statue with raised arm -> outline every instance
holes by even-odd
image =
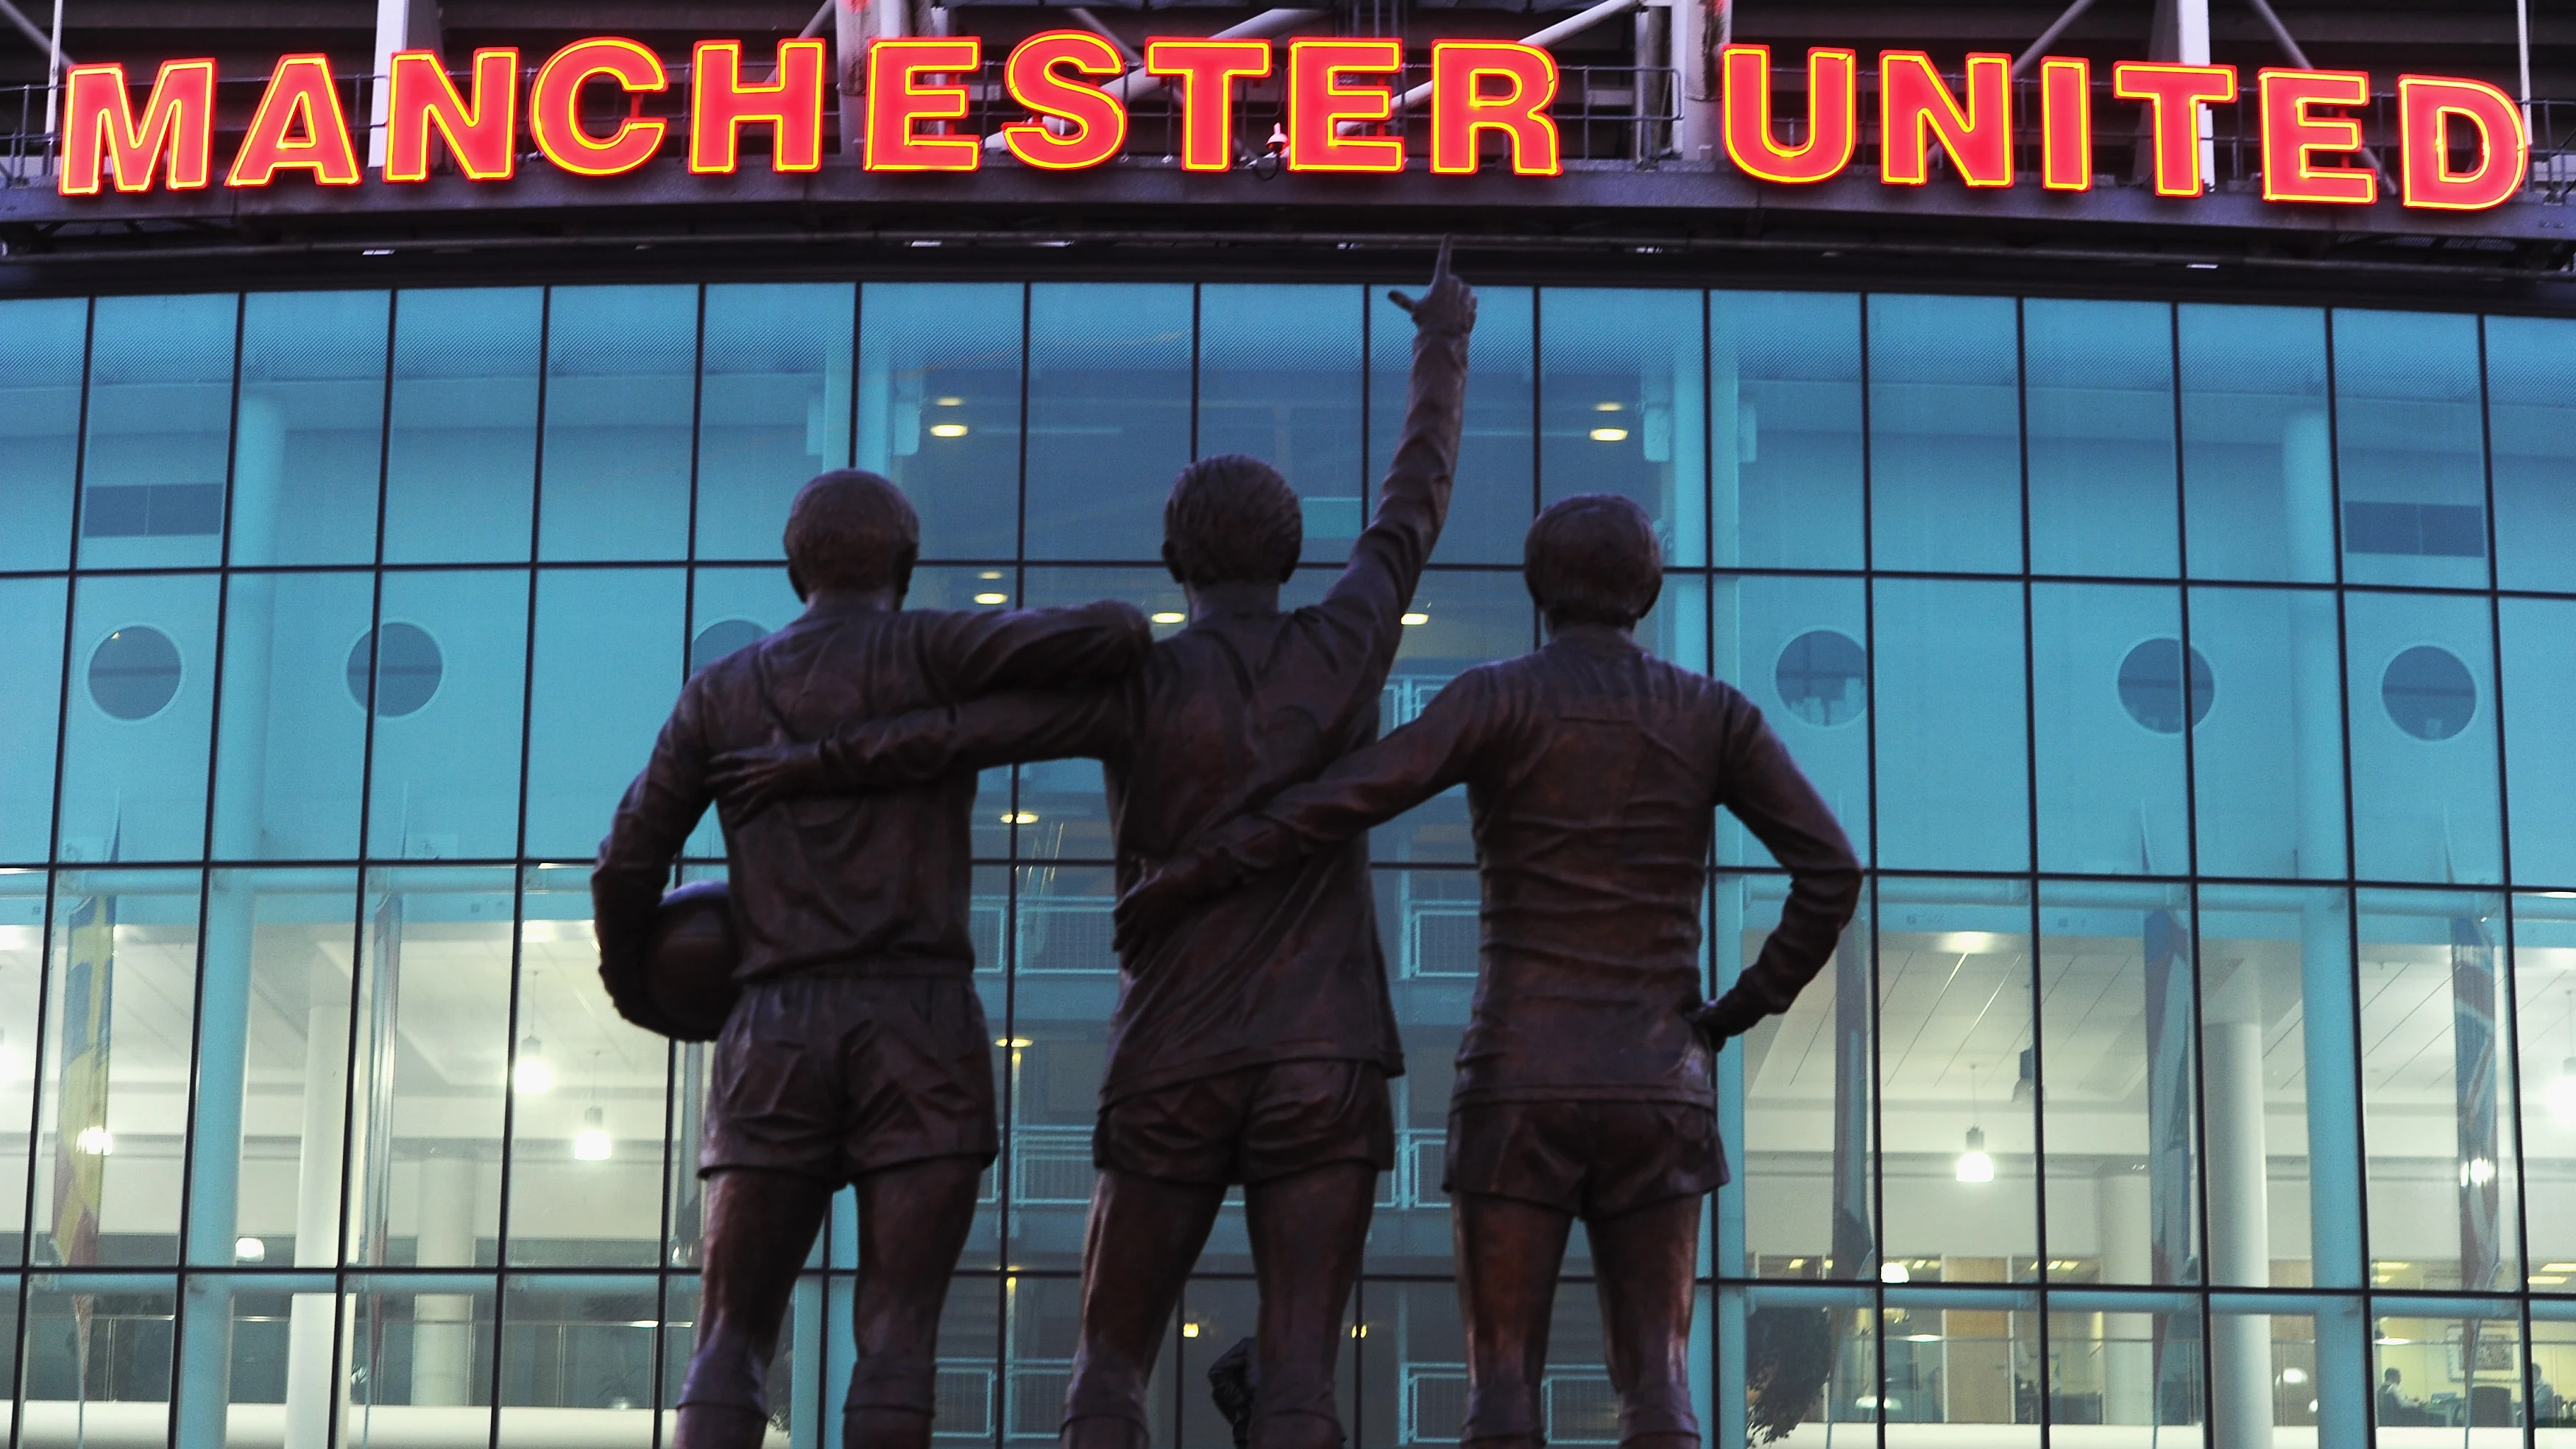
[[[708,1184],[697,1340],[678,1405],[677,1449],[754,1449],[770,1417],[764,1382],[792,1288],[835,1191],[854,1183],[860,1203],[860,1260],[854,1305],[856,1356],[843,1437],[850,1449],[927,1449],[932,1432],[936,1325],[997,1140],[989,1035],[974,984],[969,918],[971,770],[948,770],[879,794],[816,799],[752,815],[723,809],[737,994],[715,1040],[699,1169]],[[714,797],[709,768],[718,753],[1007,689],[1119,679],[1140,662],[1151,635],[1140,613],[1115,602],[1063,610],[957,612],[901,609],[920,538],[914,509],[893,484],[872,473],[839,470],[812,479],[795,498],[784,535],[789,577],[806,609],[784,629],[705,668],[687,682],[645,768],[619,805],[592,877],[602,979],[619,1012],[637,1025],[682,1039],[703,1037],[711,1026],[676,1017],[656,982],[655,928],[676,856]]]
[[[1356,838],[1182,913],[1125,945],[1092,1153],[1098,1172],[1085,1240],[1080,1335],[1064,1412],[1066,1449],[1145,1449],[1146,1392],[1166,1327],[1230,1185],[1243,1185],[1260,1302],[1250,1444],[1256,1449],[1331,1449],[1343,1439],[1333,1385],[1346,1307],[1360,1268],[1378,1174],[1394,1162],[1388,1082],[1403,1063],[1375,921],[1365,842]],[[1188,596],[1189,622],[1124,683],[1082,691],[983,700],[845,732],[818,744],[755,749],[725,760],[720,782],[739,813],[816,791],[861,790],[1004,762],[1085,756],[1103,761],[1121,886],[1207,829],[1306,779],[1376,736],[1379,704],[1416,586],[1446,516],[1459,443],[1474,294],[1449,271],[1447,245],[1419,302],[1397,294],[1416,326],[1408,412],[1372,521],[1321,603],[1283,612],[1278,595],[1301,556],[1300,499],[1270,464],[1232,454],[1199,460],[1181,472],[1165,503],[1163,559]]]
[[[1545,1431],[1540,1395],[1551,1306],[1571,1225],[1582,1219],[1591,1241],[1625,1449],[1698,1449],[1686,1360],[1702,1199],[1727,1176],[1713,1112],[1712,1053],[1766,1015],[1784,1010],[1829,957],[1858,900],[1861,873],[1843,831],[1755,708],[1732,687],[1653,658],[1631,632],[1659,595],[1662,563],[1649,519],[1627,498],[1589,494],[1549,506],[1528,532],[1524,578],[1551,634],[1541,650],[1460,674],[1409,725],[1206,836],[1130,889],[1117,910],[1123,935],[1155,940],[1210,901],[1254,890],[1455,784],[1466,784],[1482,882],[1480,977],[1457,1060],[1444,1186],[1450,1194],[1470,1386],[1463,1442],[1491,1449],[1540,1449]],[[1784,914],[1754,964],[1713,1003],[1700,1003],[1700,913],[1716,805],[1730,809],[1792,874]]]

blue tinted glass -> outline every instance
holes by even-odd
[[[1520,656],[1534,647],[1535,612],[1519,575],[1510,572],[1438,570],[1423,577],[1382,697],[1381,727],[1390,729],[1412,720],[1447,683],[1474,664]],[[1473,862],[1465,788],[1460,785],[1372,832],[1372,855],[1381,862]]]
[[[1018,551],[1023,288],[1015,284],[871,284],[863,289],[857,423],[857,466],[882,473],[902,486],[921,517],[925,558],[1006,560]]]
[[[1861,564],[1862,411],[1858,297],[1851,295],[1717,292],[1710,294],[1713,560],[1722,565],[1855,568]]]
[[[1707,470],[1701,295],[1698,291],[1632,291],[1565,288],[1542,293],[1543,376],[1541,381],[1540,464],[1543,504],[1582,493],[1616,493],[1633,499],[1655,520],[1668,566],[1699,566],[1708,556]]]
[[[2489,438],[2492,456],[2497,582],[2506,588],[2566,590],[2576,587],[2576,490],[2568,487],[2572,469],[2576,469],[2576,380],[2567,363],[2576,344],[2576,322],[2554,319],[2492,317],[2485,320]]]
[[[1192,296],[1183,285],[1068,284],[1033,286],[1030,301],[1026,515],[1032,557],[1150,561],[1160,553],[1160,506],[1176,474],[1189,460]]]
[[[2022,504],[2016,306],[2011,299],[1872,295],[1869,300],[1872,558],[1879,568],[2017,572],[2021,566]]]
[[[692,582],[688,669],[690,674],[792,622],[803,609],[789,585],[783,565],[754,568],[700,568]],[[688,855],[719,858],[725,852],[716,814],[711,811],[687,844]]]
[[[2315,309],[2236,307],[2190,304],[2178,309],[2179,355],[2188,546],[2191,572],[2199,577],[2323,581],[2334,578],[2333,457],[2327,427],[2324,317]]]
[[[198,859],[203,850],[209,734],[214,698],[217,583],[210,575],[87,578],[76,589],[72,635],[72,698],[68,704],[59,850],[66,861]],[[151,691],[165,702],[137,717],[124,705],[138,664],[149,673],[155,661],[119,647],[116,634],[145,629],[165,638],[176,659],[176,678]]]
[[[436,690],[422,707],[399,716],[381,713],[373,725],[368,853],[379,858],[436,859],[508,857],[516,852],[522,707],[529,581],[525,570],[391,572],[384,577],[381,616],[388,631],[400,625],[418,629],[437,647],[441,667]]]
[[[2334,313],[2337,450],[2345,576],[2349,581],[2482,587],[2488,583],[2485,474],[2478,327],[2474,316],[2339,310]]]
[[[2508,599],[2501,602],[2502,686],[2513,871],[2516,881],[2576,888],[2576,751],[2568,748],[2566,722],[2576,712],[2576,602]]]
[[[1362,400],[1361,310],[1369,294],[1352,287],[1209,285],[1201,291],[1197,456],[1240,453],[1266,460],[1284,475],[1303,503],[1306,562],[1334,562],[1345,556],[1373,503],[1362,476]]]
[[[2356,875],[2365,879],[2487,883],[2502,880],[2492,654],[2487,603],[2475,598],[2355,592],[2347,597],[2346,616]]]
[[[713,558],[778,558],[788,505],[798,487],[817,472],[849,465],[852,287],[816,285],[712,286],[707,291],[699,445],[696,555]]]
[[[1478,320],[1471,338],[1465,422],[1451,510],[1434,558],[1441,563],[1519,563],[1529,520],[1534,516],[1533,474],[1535,356],[1533,339],[1535,292],[1526,288],[1478,287]],[[1383,286],[1371,298],[1369,473],[1372,491],[1386,471],[1403,429],[1415,332],[1409,318],[1385,299]]]
[[[2337,878],[2345,874],[2344,755],[2335,599],[2325,592],[2200,588],[2189,595],[2193,648],[2207,659],[2218,691],[2208,717],[2192,731],[2200,870],[2230,876]]]
[[[364,736],[364,710],[348,693],[347,660],[351,645],[367,636],[373,589],[363,573],[236,575],[228,590],[215,802],[214,855],[221,860],[345,858],[356,853]]]
[[[220,560],[231,419],[237,297],[226,295],[104,298],[95,305],[79,559],[87,567],[156,567],[212,565]]]
[[[0,301],[0,440],[0,541],[0,569],[61,568],[68,562],[88,305],[81,299]]]
[[[687,548],[698,289],[685,286],[558,287],[551,293],[547,349],[539,553],[545,559],[677,559]]]
[[[1863,584],[1858,579],[1720,578],[1715,582],[1714,675],[1735,684],[1757,706],[1836,815],[1864,860],[1869,858],[1868,712],[1870,699]],[[1716,846],[1721,864],[1766,864],[1771,857],[1723,813]]]
[[[366,562],[374,557],[384,410],[388,295],[382,292],[252,293],[245,301],[229,559],[234,564]]]
[[[2172,662],[2179,657],[2179,595],[2171,588],[2035,585],[2032,601],[2033,690],[2040,868],[2090,874],[2185,874],[2189,859],[2184,742],[2178,725],[2183,683]],[[2123,668],[2142,643],[2160,642],[2170,704],[2139,719],[2124,694]]]
[[[406,291],[398,296],[386,491],[385,556],[388,562],[524,561],[529,554],[544,293],[528,288],[505,290]]]
[[[0,615],[13,623],[0,637],[0,678],[10,682],[0,693],[0,861],[42,861],[46,856],[51,823],[66,584],[61,578],[0,580]]]
[[[2024,304],[2030,483],[2031,568],[2039,573],[2172,576],[2178,547],[2172,312],[2166,304],[2032,300]]]
[[[1881,580],[1876,585],[1871,707],[1875,711],[1881,864],[1902,868],[2027,869],[2029,862],[2028,783],[2025,752],[2023,610],[2019,586],[1940,581]]]
[[[533,699],[529,705],[526,853],[559,859],[587,859],[594,854],[625,785],[642,769],[679,688],[685,647],[684,574],[676,569],[545,572],[538,587]]]

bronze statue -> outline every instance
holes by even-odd
[[[1126,942],[1093,1150],[1098,1176],[1086,1235],[1080,1337],[1065,1408],[1066,1449],[1144,1449],[1145,1395],[1167,1322],[1231,1183],[1244,1185],[1259,1297],[1254,1449],[1331,1449],[1343,1439],[1333,1388],[1345,1309],[1360,1268],[1377,1175],[1394,1161],[1387,1082],[1403,1065],[1376,929],[1364,840],[1355,839],[1199,906]],[[1184,469],[1166,501],[1164,560],[1189,597],[1190,622],[1124,683],[1066,694],[993,698],[857,729],[816,744],[754,749],[724,760],[718,782],[739,814],[816,791],[868,789],[1003,762],[1086,756],[1103,761],[1121,886],[1210,827],[1317,773],[1376,736],[1378,704],[1414,590],[1446,516],[1458,447],[1474,294],[1451,273],[1445,243],[1430,288],[1418,302],[1395,294],[1417,325],[1409,407],[1373,520],[1321,604],[1282,613],[1277,600],[1303,545],[1300,501],[1274,468],[1248,456],[1211,456]]]
[[[1587,494],[1548,507],[1528,532],[1524,578],[1552,636],[1537,652],[1462,673],[1412,723],[1209,835],[1132,887],[1117,908],[1122,934],[1154,940],[1208,897],[1250,890],[1460,782],[1467,785],[1483,888],[1480,981],[1457,1061],[1446,1164],[1470,1371],[1465,1443],[1538,1449],[1545,1437],[1540,1395],[1551,1306],[1571,1223],[1581,1217],[1591,1240],[1623,1447],[1697,1449],[1686,1357],[1702,1196],[1728,1177],[1712,1114],[1712,1052],[1791,1000],[1828,959],[1857,902],[1861,872],[1843,832],[1756,709],[1733,688],[1651,657],[1631,634],[1660,591],[1661,563],[1650,521],[1625,497]],[[1700,908],[1715,805],[1730,808],[1792,873],[1784,914],[1754,964],[1715,1003],[1699,1004]]]
[[[739,994],[716,1040],[699,1172],[708,1179],[702,1297],[696,1344],[678,1407],[677,1449],[758,1446],[769,1419],[764,1382],[793,1284],[836,1189],[855,1183],[860,1201],[861,1257],[854,1310],[857,1360],[846,1403],[845,1442],[854,1449],[927,1449],[931,1434],[936,1323],[997,1141],[989,1035],[975,987],[968,920],[973,773],[956,769],[880,794],[807,800],[754,815],[723,808]],[[811,480],[794,500],[784,538],[790,579],[806,608],[797,621],[690,678],[602,845],[592,882],[603,980],[620,1013],[639,1026],[684,1039],[698,1034],[653,992],[655,926],[674,860],[714,796],[709,770],[717,753],[1008,688],[1117,679],[1140,662],[1151,634],[1136,610],[1113,602],[1066,610],[956,612],[900,609],[918,551],[919,523],[901,492],[876,474],[837,470]]]

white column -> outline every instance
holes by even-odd
[[[473,1297],[469,1294],[423,1294],[415,1296],[411,1403],[418,1405],[465,1405],[471,1403]],[[475,1264],[478,1161],[469,1154],[431,1156],[420,1162],[415,1257],[421,1267],[467,1267]]]
[[[2105,1170],[2097,1180],[2097,1207],[2104,1282],[2139,1284],[2153,1281],[2150,1177],[2138,1164],[2124,1164]],[[2103,1347],[2104,1423],[2142,1426],[2153,1422],[2155,1405],[2152,1314],[2105,1314]]]
[[[2232,1286],[2269,1286],[2267,1149],[2263,1096],[2261,1023],[2256,1015],[2240,1012],[2206,1024],[2204,1046],[2204,1106],[2209,1193],[2207,1249],[2211,1283]],[[2272,1443],[2271,1322],[2266,1316],[2216,1314],[2210,1319],[2214,1443],[2230,1449],[2252,1449]]]
[[[335,967],[319,963],[310,970],[298,1171],[298,1206],[294,1263],[300,1269],[332,1269],[339,1262],[343,1103],[346,1093],[347,983]],[[327,1444],[340,1381],[334,1365],[334,1330],[339,1301],[333,1293],[300,1293],[291,1298],[285,1444],[292,1446]]]

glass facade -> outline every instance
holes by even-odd
[[[1747,690],[1841,814],[1872,869],[1862,918],[1797,1006],[1727,1051],[1719,1107],[1738,1178],[1712,1201],[1695,1369],[1713,1444],[1770,1426],[1938,1445],[2361,1443],[2439,1426],[2472,1443],[2575,1440],[2576,1144],[2576,321],[2359,310],[2012,297],[1486,287],[1457,498],[1383,704],[1399,723],[1459,670],[1537,639],[1515,563],[1533,510],[1570,492],[1625,492],[1657,519],[1672,564],[1650,645]],[[814,470],[854,462],[897,478],[924,517],[914,604],[962,609],[1126,597],[1176,628],[1182,598],[1156,562],[1163,491],[1185,460],[1225,450],[1274,458],[1305,499],[1311,598],[1361,527],[1399,424],[1410,328],[1360,286],[1034,282],[541,287],[0,301],[0,1165],[0,1324],[24,1442],[466,1442],[653,1445],[692,1332],[699,1201],[691,1172],[705,1059],[619,1022],[595,983],[585,863],[686,673],[793,616],[777,542],[788,496]],[[940,1335],[942,1444],[1051,1440],[1072,1350],[1090,1126],[1113,993],[1107,819],[1096,765],[989,772],[978,801],[977,946],[1006,1134]],[[1410,1064],[1344,1368],[1345,1416],[1362,1446],[1454,1440],[1465,1382],[1439,1173],[1447,1084],[1475,973],[1476,896],[1463,799],[1453,794],[1378,832],[1376,897]],[[1240,1207],[1220,1224],[1167,1347],[1156,1442],[1224,1444],[1203,1372],[1253,1321]],[[855,1236],[847,1195],[814,1253],[773,1383],[789,1443],[835,1443]],[[1557,1444],[1617,1440],[1590,1295],[1561,1296],[1545,1404]],[[1785,882],[1731,825],[1709,867],[1711,989],[1758,950]]]

